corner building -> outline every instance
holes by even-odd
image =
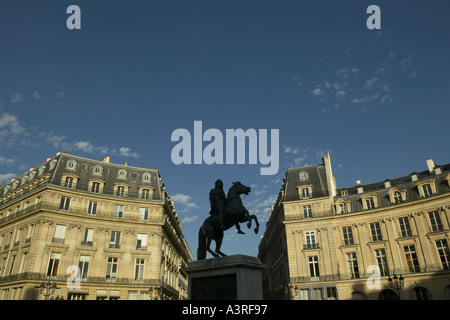
[[[48,158],[45,162],[0,188],[0,300],[45,299],[64,299],[111,300],[187,299],[187,275],[182,271],[192,259],[192,255],[183,235],[181,222],[178,218],[172,201],[157,170],[113,164],[108,155],[101,161],[90,160],[60,152],[54,157]]]
[[[266,226],[266,231],[259,246],[259,256],[262,262],[268,266],[263,278],[264,299],[320,300],[381,299],[450,299],[450,234],[449,229],[450,207],[450,164],[438,166],[430,159],[426,160],[428,169],[420,172],[414,172],[407,176],[364,185],[358,179],[355,187],[337,188],[333,174],[329,155],[325,155],[322,164],[288,169],[285,176],[283,185]],[[399,283],[400,275],[403,279],[403,286],[394,286],[395,280]]]

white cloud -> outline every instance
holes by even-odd
[[[25,129],[21,126],[16,116],[13,115],[9,113],[4,113],[0,115],[0,130],[3,128],[9,132],[13,134],[18,134],[22,133]]]
[[[373,88],[375,84],[378,80],[378,78],[376,77],[373,78],[366,81],[363,87],[369,89],[373,89]]]
[[[7,158],[1,155],[0,156],[0,164],[5,165],[11,165],[15,163],[15,160],[13,159]]]
[[[65,93],[63,92],[59,92],[56,94],[60,99],[61,97],[61,99],[65,97]]]
[[[199,216],[195,215],[191,217],[184,217],[182,220],[183,223],[190,223],[198,219],[198,217]]]
[[[23,99],[20,93],[16,94],[13,94],[10,100],[10,102],[14,104],[19,103],[23,101]]]
[[[319,87],[315,89],[310,93],[314,96],[320,96],[325,94],[323,90]]]
[[[195,208],[199,207],[193,202],[192,201],[192,197],[179,193],[176,194],[170,197],[175,202],[176,206],[178,204],[185,208],[181,211],[187,211],[191,209],[191,208]]]
[[[34,91],[33,93],[33,97],[35,100],[39,100],[41,97],[39,92],[38,91]]]
[[[122,156],[138,158],[141,156],[139,154],[135,152],[131,152],[131,149],[127,147],[121,147],[119,150],[119,155]]]
[[[10,182],[11,179],[17,176],[17,175],[12,173],[8,173],[6,174],[0,174],[0,185],[6,183]]]

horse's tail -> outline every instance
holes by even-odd
[[[203,226],[199,228],[198,241],[197,260],[201,260],[206,259],[207,252],[206,251],[206,238],[204,234],[203,233]]]

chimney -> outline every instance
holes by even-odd
[[[430,173],[434,170],[435,166],[435,164],[433,160],[429,158],[425,161],[427,162],[428,169]]]
[[[356,183],[358,186],[361,185],[361,182],[359,178],[357,178]]]
[[[105,155],[103,158],[102,162],[107,163],[111,163],[111,157],[109,155]]]

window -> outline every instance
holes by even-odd
[[[417,287],[413,289],[417,300],[428,300],[430,299],[428,293],[426,289],[422,287]]]
[[[127,179],[127,174],[126,170],[122,169],[121,169],[118,171],[117,178],[122,179]]]
[[[148,221],[149,213],[149,209],[147,208],[140,208],[139,220],[142,221]]]
[[[395,191],[393,195],[394,199],[395,204],[396,203],[399,203],[403,201],[403,199],[402,195],[399,191]]]
[[[344,202],[343,202],[339,204],[340,213],[347,213],[349,212],[348,207],[348,203]]]
[[[147,248],[147,234],[138,234],[137,239],[136,249],[139,250],[146,250]]]
[[[304,219],[305,218],[312,218],[312,209],[311,205],[305,205],[307,206],[303,206]]]
[[[60,261],[61,257],[61,253],[54,253],[52,252],[50,256],[50,259],[47,272],[47,276],[56,276],[57,274]]]
[[[29,243],[31,240],[32,235],[34,230],[34,225],[30,225],[28,226],[27,235],[25,241],[25,243]]]
[[[312,291],[312,299],[315,300],[322,300],[323,298],[322,288],[313,288]]]
[[[117,186],[116,195],[119,196],[124,197],[125,195],[125,187],[123,186]]]
[[[102,174],[103,169],[100,165],[96,165],[93,167],[93,171],[92,171],[94,175],[96,175],[101,176]]]
[[[387,261],[385,250],[386,249],[379,249],[375,250],[375,255],[378,267],[379,267],[381,276],[385,276],[389,275],[389,271]]]
[[[61,198],[59,209],[62,210],[68,210],[69,208],[71,198],[65,197],[64,196],[62,197]]]
[[[444,270],[446,270],[450,269],[450,252],[448,243],[446,239],[441,239],[443,240],[437,240],[436,243],[437,248],[440,259]]]
[[[142,181],[146,183],[150,183],[151,181],[151,174],[149,173],[144,173],[142,177]]]
[[[410,226],[408,217],[401,217],[403,218],[399,218],[399,220],[401,235],[403,237],[408,237],[412,236],[412,232]]]
[[[343,233],[344,245],[353,245],[354,243],[354,241],[352,231],[352,227],[350,226],[346,227],[343,227]]]
[[[432,189],[430,184],[426,184],[422,186],[422,190],[423,190],[424,197],[428,197],[432,195]]]
[[[113,257],[109,257],[107,262],[106,279],[116,279],[117,275],[118,259],[118,258]]]
[[[434,211],[428,213],[431,225],[431,232],[434,232],[443,231],[443,226],[441,222],[440,216],[438,211]]]
[[[94,201],[89,201],[88,206],[87,214],[88,213],[90,215],[96,215],[97,211],[97,207],[98,203]]]
[[[110,242],[109,247],[112,248],[120,248],[120,232],[118,231],[112,231],[111,234]]]
[[[410,272],[420,272],[420,268],[416,252],[415,247],[414,245],[407,245],[403,247],[405,248],[404,249],[406,257],[407,264]]]
[[[92,182],[91,192],[98,193],[99,193],[100,187],[100,183],[98,182]]]
[[[302,188],[302,198],[309,198],[310,194],[309,193],[309,188]]]
[[[71,177],[66,177],[65,180],[64,187],[71,188],[72,188],[73,184],[73,180],[75,180]]]
[[[383,240],[381,232],[380,224],[379,222],[375,222],[370,224],[372,238],[372,242],[381,241]]]
[[[318,257],[316,256],[312,256],[308,258],[308,262],[309,266],[311,281],[319,281],[320,274],[319,271],[319,266]]]
[[[305,288],[307,289],[299,289],[299,300],[309,300],[309,289]]]
[[[142,189],[142,199],[149,199],[150,195],[150,190],[148,189]]]
[[[114,217],[117,218],[122,218],[124,210],[124,206],[122,205],[114,205]]]
[[[21,263],[19,269],[19,274],[24,272],[25,271],[26,261],[27,263],[28,253],[26,252],[22,254],[22,258]]]
[[[375,207],[374,200],[372,197],[370,198],[365,199],[366,207],[366,209],[374,209]]]
[[[75,170],[77,166],[77,164],[75,160],[72,159],[68,160],[68,161],[66,165],[66,169]]]
[[[299,173],[299,179],[300,181],[304,181],[308,180],[309,176],[307,172],[303,171]]]
[[[80,258],[78,268],[79,266],[79,275],[80,279],[87,279],[88,269],[89,268],[90,256],[81,255]]]
[[[308,231],[306,232],[305,233],[305,248],[316,248],[318,247],[316,242],[315,231]]]
[[[54,234],[52,242],[59,243],[64,243],[66,228],[66,226],[64,225],[59,225],[57,224],[55,228]]]
[[[93,244],[93,236],[94,230],[89,228],[86,228],[84,232],[83,239],[81,243],[81,245],[88,246],[92,246]]]
[[[347,253],[346,256],[348,271],[350,275],[351,279],[357,279],[360,277],[359,272],[357,260],[356,256],[356,252],[350,252],[352,253]]]
[[[329,300],[337,300],[337,292],[336,287],[327,287],[326,290],[326,296],[327,294],[326,299]]]
[[[144,259],[136,259],[135,266],[135,276],[134,280],[138,280],[141,281],[143,280],[144,266]]]

